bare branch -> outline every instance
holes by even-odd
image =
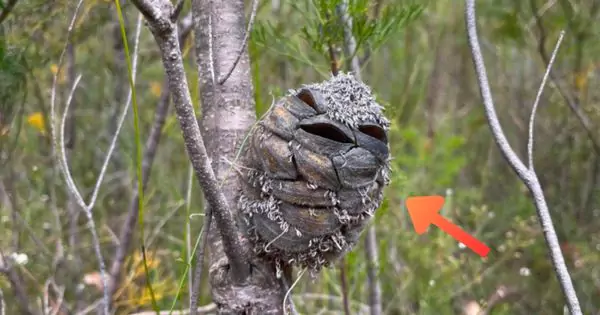
[[[108,290],[108,279],[105,268],[104,260],[101,252],[92,211],[109,162],[112,156],[119,133],[125,119],[131,98],[129,97],[116,132],[114,136],[90,199],[87,205],[77,187],[70,172],[66,156],[64,139],[65,126],[70,104],[74,93],[81,76],[76,77],[73,87],[66,103],[63,116],[61,122],[58,141],[57,141],[54,124],[55,120],[55,106],[56,84],[60,69],[54,76],[51,94],[51,131],[53,143],[53,151],[58,147],[59,152],[54,154],[62,174],[65,178],[69,193],[73,196],[86,215],[88,220],[88,227],[92,235],[92,240],[95,253],[99,262],[99,267],[102,278],[104,298],[104,313],[109,314],[108,310],[110,302],[110,296]],[[136,42],[134,50],[134,59],[133,76],[135,81],[138,47],[141,28],[141,16],[139,17],[136,35]],[[67,33],[70,34],[77,16],[78,9],[83,1],[80,0],[77,6]],[[66,50],[69,43],[68,38],[59,60],[58,66],[59,70]]]
[[[286,301],[289,299],[289,305],[290,313],[293,315],[298,315],[295,305],[292,299],[291,298],[291,293],[293,289],[298,283],[299,281],[307,270],[305,267],[300,273],[297,278],[291,286],[287,285],[286,277],[282,277],[281,280],[283,283],[283,289],[286,291],[283,299],[283,303],[282,308],[284,309],[284,313],[288,314],[287,313]]]
[[[225,75],[219,80],[218,84],[220,85],[224,84],[226,80],[230,77],[233,71],[239,62],[243,53],[247,46],[248,39],[249,39],[254,22],[257,12],[258,4],[258,0],[253,0],[252,9],[251,13],[246,32],[240,47],[239,52],[235,60]]]
[[[177,26],[170,21],[170,12],[174,9],[170,1],[151,1],[136,0],[132,2],[139,8],[147,11],[151,9],[155,14],[147,15],[149,26],[160,48],[164,67],[169,81],[171,94],[188,154],[206,198],[214,211],[215,219],[221,233],[225,250],[232,265],[232,272],[240,282],[248,276],[249,268],[247,261],[247,250],[242,247],[236,226],[226,198],[220,190],[203,140],[192,103],[182,59],[181,51],[177,36]]]
[[[559,281],[571,315],[578,315],[582,314],[579,302],[568,270],[566,266],[560,246],[545,199],[544,194],[536,174],[533,169],[528,169],[517,156],[510,146],[503,132],[495,112],[495,110],[479,43],[476,26],[475,9],[474,0],[465,0],[465,15],[468,39],[479,84],[480,92],[482,96],[486,115],[494,138],[500,150],[510,165],[530,191],[533,197],[537,212],[555,271]]]
[[[561,31],[560,35],[548,65],[541,84],[538,90],[534,103],[530,119],[529,127],[528,148],[528,166],[529,170],[534,171],[533,158],[533,136],[535,115],[540,101],[541,96],[545,86],[553,64],[557,54],[559,48],[564,36],[565,31]]]
[[[550,79],[566,103],[582,125],[592,143],[595,153],[600,157],[600,140],[595,132],[596,128],[589,119],[587,115],[583,111],[577,99],[565,88],[558,78],[562,76],[553,74],[557,72],[555,69],[550,75]],[[546,35],[546,31],[543,25],[539,11],[538,11],[534,1],[530,1],[536,24],[539,32],[538,47],[538,51],[544,63],[547,65],[549,64],[549,58],[545,50]],[[599,6],[594,3],[592,10],[597,10]]]

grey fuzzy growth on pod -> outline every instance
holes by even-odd
[[[383,189],[389,182],[389,146],[387,136],[390,124],[372,95],[369,87],[349,74],[341,73],[323,82],[307,85],[297,90],[292,90],[273,105],[252,131],[243,152],[247,168],[244,174],[246,180],[238,205],[249,236],[257,254],[263,254],[285,263],[307,268],[314,274],[344,255],[356,244],[362,231],[383,200]]]

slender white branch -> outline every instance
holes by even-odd
[[[550,60],[547,67],[535,99],[532,111],[530,118],[529,127],[528,150],[528,167],[530,171],[534,171],[533,156],[533,144],[534,122],[536,113],[540,100],[542,93],[544,89],[549,76],[550,72],[555,60],[556,56],[561,44],[564,37],[565,32],[561,31],[559,38],[556,44]]]
[[[54,156],[57,160],[58,165],[65,179],[69,193],[73,196],[78,204],[84,212],[88,220],[88,227],[92,235],[93,246],[99,263],[99,267],[104,289],[104,313],[109,314],[108,306],[110,301],[108,294],[108,279],[97,233],[92,211],[102,182],[117,141],[122,126],[128,111],[131,100],[131,88],[128,99],[111,144],[90,199],[87,205],[75,183],[68,164],[64,140],[64,137],[67,114],[76,89],[81,79],[81,75],[77,76],[67,100],[60,124],[59,137],[57,138],[54,124],[56,119],[55,100],[57,80],[63,59],[69,41],[68,37],[58,63],[59,71],[55,74],[51,93],[51,109],[50,113],[51,123],[51,135],[52,139]],[[139,41],[141,30],[142,15],[139,13],[135,42],[133,68],[133,77],[135,82]],[[70,36],[80,5],[84,1],[80,0],[76,8],[68,30],[68,36]],[[58,148],[58,155],[55,153]]]
[[[132,88],[130,87],[124,109],[119,119],[117,128],[113,137],[99,175],[89,204],[94,205],[101,185],[116,145],[120,132],[130,108],[132,97]],[[137,19],[136,31],[134,47],[132,65],[132,78],[134,85],[136,81],[139,41],[142,27],[142,15],[140,12]]]
[[[507,160],[509,164],[528,188],[534,200],[537,215],[541,225],[554,269],[562,289],[569,310],[572,315],[582,315],[581,308],[567,268],[553,224],[551,216],[538,178],[533,168],[528,169],[512,150],[503,132],[496,115],[481,51],[479,44],[476,26],[475,7],[474,0],[465,0],[466,5],[465,14],[468,39],[471,51],[486,114],[493,136],[500,150]],[[533,142],[531,131],[529,141]],[[547,67],[550,68],[551,62]]]

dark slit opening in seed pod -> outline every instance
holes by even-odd
[[[359,126],[359,130],[363,133],[369,136],[379,140],[385,143],[389,142],[388,141],[386,133],[384,129],[379,126],[375,125],[361,125],[363,126]]]
[[[306,104],[311,107],[316,111],[319,113],[323,113],[324,109],[322,108],[322,104],[319,104],[320,101],[322,101],[319,94],[308,89],[302,89],[296,96]]]
[[[312,124],[303,124],[300,128],[307,132],[312,134],[318,136],[342,143],[354,143],[353,139],[349,138],[345,133],[335,126],[331,124],[323,123],[316,123]]]

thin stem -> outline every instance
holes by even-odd
[[[554,63],[557,53],[564,37],[565,32],[561,31],[560,35],[553,52],[547,67],[540,86],[537,93],[530,118],[529,128],[528,149],[528,165],[529,170],[534,171],[533,158],[533,142],[534,122],[536,113],[540,100],[542,93],[544,89],[552,67]]]

